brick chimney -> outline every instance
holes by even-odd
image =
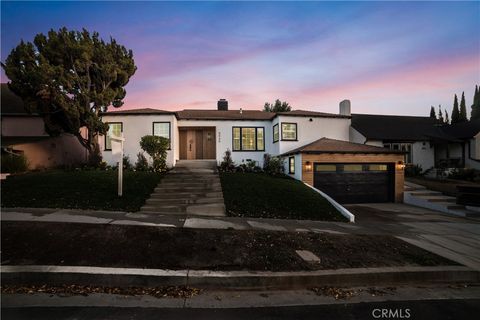
[[[222,111],[227,111],[228,109],[228,101],[225,99],[220,99],[219,101],[218,99],[217,106],[217,110]]]

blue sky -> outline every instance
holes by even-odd
[[[470,107],[475,84],[480,82],[480,2],[167,2],[2,2],[1,25],[2,61],[21,39],[31,41],[35,34],[65,26],[70,29],[86,29],[99,32],[106,39],[111,36],[133,51],[138,70],[128,85],[125,108],[153,107],[163,109],[197,108],[212,109],[219,98],[227,98],[233,108],[259,109],[266,102],[278,98],[290,102],[295,109],[310,109],[337,113],[338,102],[346,98],[351,99],[353,112],[427,115],[431,106],[440,104],[450,112],[454,94],[464,91]],[[2,72],[2,82],[7,80]]]

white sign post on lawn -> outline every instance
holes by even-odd
[[[117,160],[118,164],[118,196],[121,197],[123,193],[123,150],[125,138],[124,140],[123,136],[123,131],[119,137],[113,135],[110,137],[111,143],[112,154],[113,158]]]

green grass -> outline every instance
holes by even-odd
[[[222,173],[220,174],[227,214],[233,216],[271,218],[294,219],[322,220],[339,221],[347,221],[330,203],[319,194],[309,188],[299,181],[286,177],[273,177],[265,174],[255,173]]]
[[[1,182],[1,207],[8,207],[64,208],[81,209],[138,211],[161,179],[161,174],[149,172],[134,172],[128,171],[124,172],[123,195],[120,199],[117,195],[117,171],[60,171],[34,172],[10,177]]]

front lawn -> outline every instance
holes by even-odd
[[[156,173],[148,172],[136,172],[128,171],[124,172],[123,195],[120,199],[117,195],[117,171],[58,171],[34,172],[10,177],[1,182],[1,207],[30,207],[110,210],[138,211],[160,181],[161,175]]]
[[[286,177],[275,177],[259,173],[221,173],[220,175],[227,215],[232,216],[271,218],[294,219],[322,220],[339,221],[348,221],[329,202],[320,195],[306,186],[302,182]]]

